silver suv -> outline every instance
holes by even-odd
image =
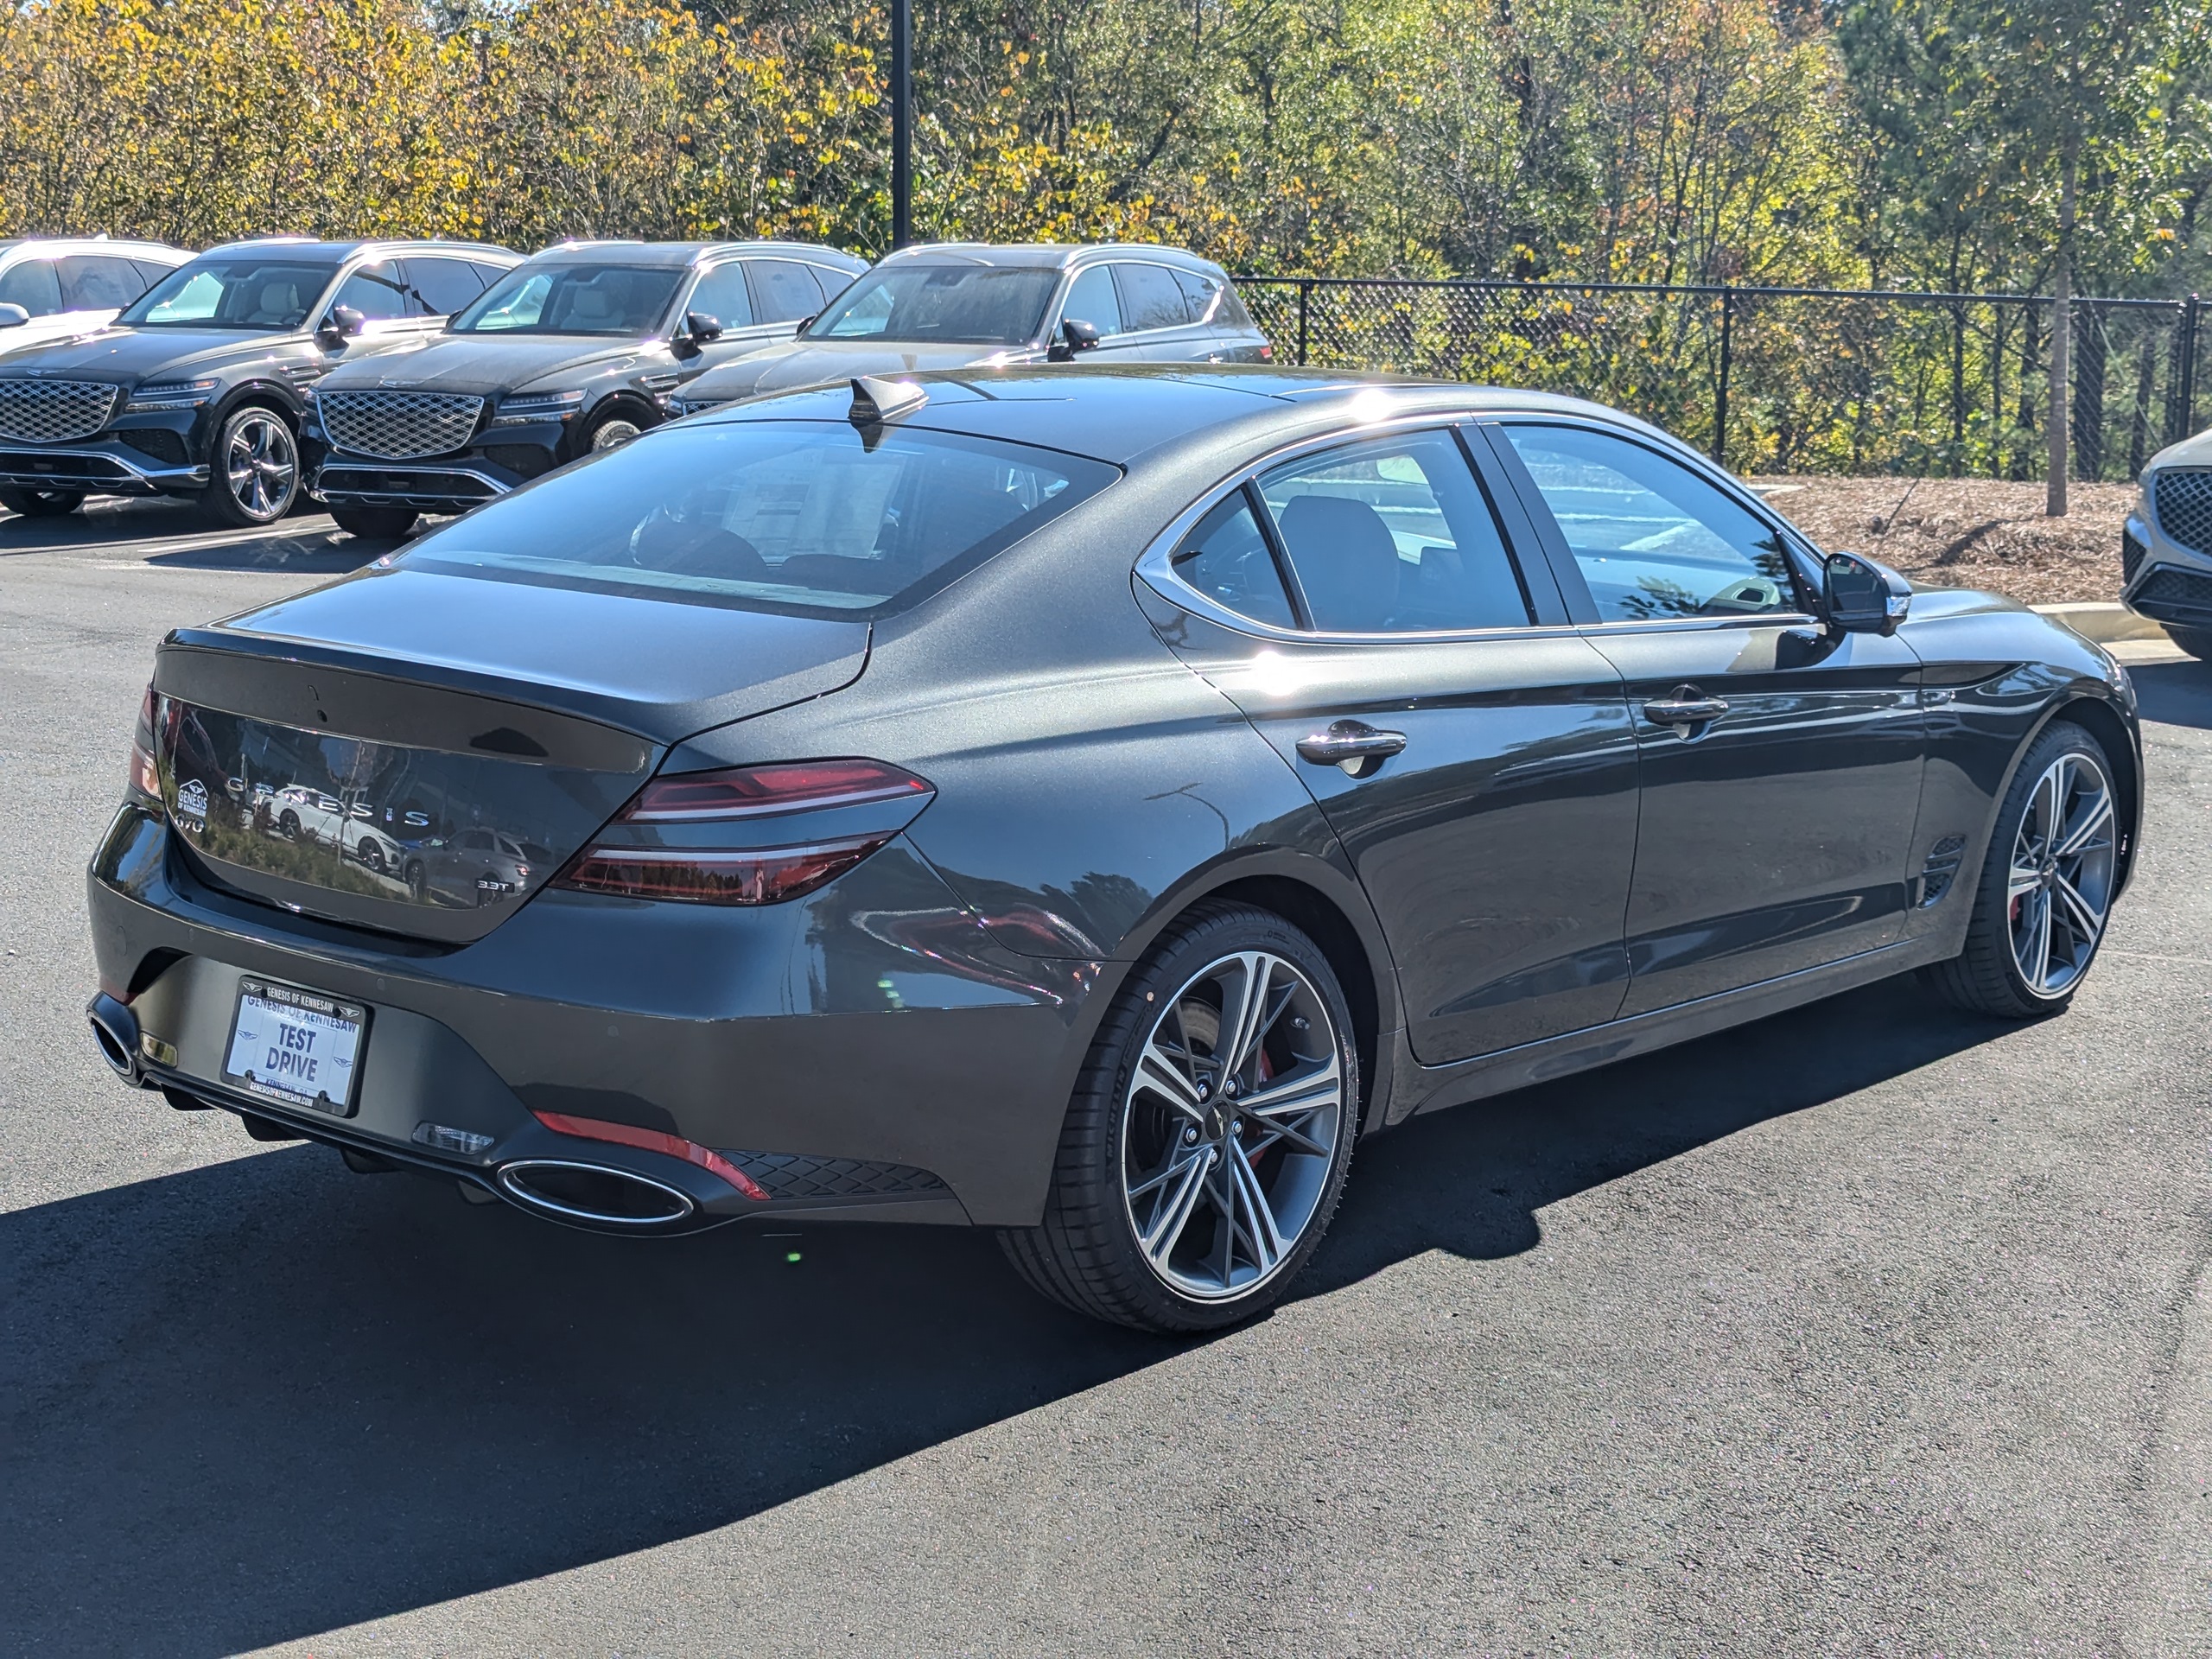
[[[194,257],[188,251],[153,242],[114,240],[100,237],[86,238],[0,238],[0,353],[90,333],[99,328],[170,271]]]
[[[2164,624],[2175,642],[2198,658],[2212,661],[2212,429],[2159,451],[2142,472],[2140,499],[2126,521],[2122,537],[2123,600],[2134,612]]]

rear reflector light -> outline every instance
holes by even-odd
[[[835,759],[673,775],[655,779],[617,816],[610,828],[709,827],[881,804],[893,813],[883,827],[853,834],[880,813],[821,826],[849,832],[807,840],[799,823],[782,845],[736,848],[639,845],[601,839],[585,848],[550,885],[569,890],[637,899],[736,906],[763,906],[797,899],[831,881],[888,842],[935,794],[928,781],[895,766],[866,759]]]
[[[713,1150],[673,1135],[631,1125],[535,1110],[532,1115],[548,1128],[563,1135],[652,1151],[682,1159],[716,1175],[751,1200],[766,1201],[770,1195],[741,1170]]]
[[[638,823],[677,823],[755,817],[851,805],[902,798],[923,798],[931,791],[926,781],[897,767],[868,760],[841,759],[674,775],[653,779],[623,813],[620,821]]]
[[[157,802],[161,797],[159,776],[154,753],[154,732],[157,715],[156,693],[150,681],[143,696],[132,740],[129,778],[130,790]]]
[[[555,885],[574,890],[637,898],[741,906],[770,905],[804,895],[861,862],[891,837],[880,836],[804,847],[746,850],[701,850],[596,846],[588,849]]]

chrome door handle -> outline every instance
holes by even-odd
[[[1692,689],[1684,687],[1673,696],[1648,701],[1641,706],[1644,716],[1655,724],[1679,727],[1707,723],[1718,719],[1727,712],[1730,705],[1722,698],[1684,694]]]
[[[1356,719],[1339,719],[1323,730],[1300,740],[1295,747],[1302,758],[1317,765],[1338,765],[1354,773],[1368,762],[1377,761],[1403,751],[1408,742],[1403,733],[1376,729]]]

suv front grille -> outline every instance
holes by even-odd
[[[2158,471],[2154,482],[2154,507],[2160,528],[2170,539],[2191,552],[2212,556],[2212,470],[2189,470],[2168,468]]]
[[[0,379],[0,437],[27,442],[60,442],[92,437],[105,426],[113,410],[119,388],[114,384],[24,378]]]
[[[374,391],[322,391],[317,397],[322,424],[334,449],[383,459],[408,459],[442,454],[464,448],[474,433],[485,401],[480,397],[423,392]]]

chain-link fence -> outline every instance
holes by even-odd
[[[2051,303],[2041,296],[1768,288],[1241,277],[1240,290],[1282,360],[1323,366],[1373,368],[1575,393],[1642,415],[1745,473],[1885,473],[2037,479],[2044,472]],[[2085,480],[2132,479],[2152,453],[2199,428],[2212,392],[2212,334],[2194,296],[2183,302],[2081,298],[2073,307],[2071,430],[2074,475]]]

